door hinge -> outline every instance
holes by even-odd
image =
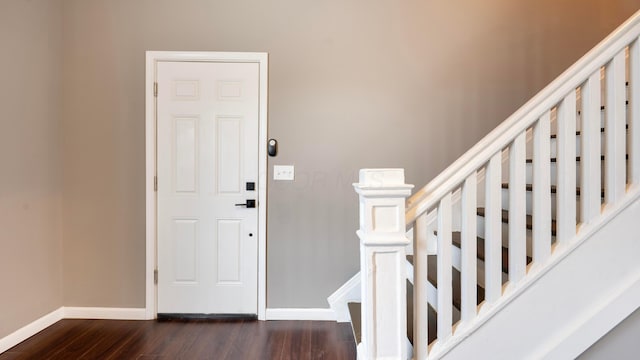
[[[156,82],[154,82],[154,87],[153,89],[154,93],[154,97],[157,97],[158,95],[158,83]]]
[[[158,284],[158,271],[156,268],[154,271],[154,284]]]
[[[158,189],[158,180],[157,176],[154,176],[154,191],[157,191]]]

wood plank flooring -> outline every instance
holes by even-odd
[[[189,321],[125,321],[103,320],[62,320],[0,355],[0,360],[31,359],[43,360],[48,359],[139,359],[143,360],[160,359],[280,359],[312,359],[351,360],[356,359],[355,343],[349,323],[305,321],[267,321],[241,320]]]

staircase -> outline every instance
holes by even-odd
[[[360,197],[361,271],[359,277],[360,301],[350,301],[349,307],[360,359],[574,358],[640,305],[640,215],[640,11],[428,184],[411,195],[412,186],[405,184],[403,169],[361,169],[359,183],[354,185]]]

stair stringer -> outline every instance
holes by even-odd
[[[640,220],[640,194],[637,187],[614,209],[604,209],[602,217],[593,224],[584,226],[579,233],[584,235],[562,248],[556,248],[548,266],[530,269],[527,278],[520,286],[513,288],[505,287],[503,299],[490,308],[482,308],[475,324],[463,330],[464,335],[439,349],[433,358],[452,359],[484,358],[499,359],[558,359],[575,358],[640,306]]]

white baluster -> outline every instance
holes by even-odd
[[[605,201],[608,205],[614,203],[621,198],[625,191],[626,185],[626,165],[625,154],[626,142],[625,125],[626,121],[625,106],[626,95],[625,84],[625,53],[623,50],[616,55],[606,69],[606,115],[605,132],[606,136],[605,153],[605,167],[606,171],[605,180]]]
[[[452,235],[451,193],[447,193],[440,201],[438,209],[438,232],[437,265],[437,292],[438,296],[437,321],[437,332],[439,344],[445,342],[452,334]]]
[[[473,172],[465,181],[462,190],[462,205],[461,250],[461,319],[463,323],[468,322],[475,318],[477,311],[477,173]]]
[[[576,232],[576,123],[576,94],[573,89],[564,99],[559,107],[557,121],[558,126],[557,145],[557,174],[558,178],[557,189],[557,242],[560,244],[565,243],[574,237]]]
[[[361,169],[359,182],[353,185],[360,197],[360,228],[357,233],[360,239],[362,319],[362,344],[357,348],[362,359],[407,359],[406,312],[406,260],[405,249],[409,242],[406,237],[405,212],[405,198],[409,196],[413,186],[404,183],[404,169]]]
[[[630,47],[629,53],[630,71],[630,97],[629,102],[631,118],[629,122],[630,142],[631,142],[629,147],[630,151],[629,158],[631,175],[630,182],[637,185],[640,184],[640,40],[636,40]]]
[[[414,273],[413,296],[413,300],[414,312],[413,317],[414,339],[414,359],[426,359],[428,352],[428,282],[427,271],[428,267],[427,236],[428,227],[427,220],[428,213],[425,213],[418,217],[414,225],[414,256],[413,269]]]
[[[521,132],[515,139],[509,149],[509,223],[509,280],[511,285],[515,285],[525,276],[526,270],[526,179],[526,132]]]
[[[601,111],[601,80],[600,69],[590,76],[582,90],[583,108],[581,138],[581,180],[580,201],[582,222],[587,223],[594,219],[600,214],[601,204]]]
[[[502,236],[501,207],[501,151],[492,156],[486,168],[485,179],[486,186],[485,215],[484,219],[485,225],[485,299],[488,304],[491,304],[498,300],[502,293]]]
[[[532,234],[533,238],[533,258],[534,264],[540,265],[545,263],[550,256],[551,236],[551,200],[550,191],[551,187],[550,176],[550,111],[547,111],[536,123],[533,129],[533,192],[532,196],[533,224]]]

